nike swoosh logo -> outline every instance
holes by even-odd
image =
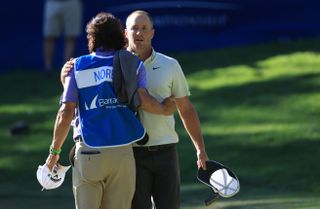
[[[160,68],[161,67],[154,67],[151,69],[156,70]]]

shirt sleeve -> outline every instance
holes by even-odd
[[[63,103],[67,102],[71,102],[78,103],[78,91],[76,82],[75,78],[74,69],[72,69],[69,74],[66,78],[65,80],[64,91],[62,95],[61,102]]]
[[[147,86],[146,74],[146,70],[142,61],[139,61],[139,65],[137,70],[138,72],[137,71],[138,76],[136,77],[138,77],[137,82],[137,88],[145,88],[146,90]]]
[[[174,76],[172,90],[172,94],[175,95],[176,98],[180,98],[186,96],[191,96],[188,84],[184,74],[181,67],[179,63],[175,59],[174,67],[175,73],[174,71]]]
[[[140,60],[139,59],[137,71],[136,73],[137,77],[136,83],[137,82],[135,87],[133,97],[129,105],[135,112],[136,110],[141,104],[140,98],[138,92],[137,94],[137,89],[140,88],[145,88],[146,90],[146,71],[142,61]]]

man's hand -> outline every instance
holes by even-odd
[[[204,150],[198,150],[197,153],[197,160],[198,158],[197,162],[198,170],[200,167],[204,170],[206,170],[206,161],[208,161],[209,160],[207,154]]]
[[[65,83],[65,79],[68,75],[69,73],[72,69],[74,65],[74,58],[70,58],[70,60],[66,62],[63,66],[61,70],[60,76],[60,80],[63,86]]]
[[[58,161],[60,157],[60,155],[57,155],[49,154],[48,159],[47,157],[46,163],[50,171],[52,171],[53,167],[55,166]]]
[[[172,96],[166,98],[162,101],[163,109],[164,109],[163,112],[164,115],[172,115],[176,110],[176,106],[173,94]]]

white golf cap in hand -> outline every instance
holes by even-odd
[[[39,182],[43,188],[44,189],[48,190],[53,189],[55,189],[62,185],[63,181],[64,183],[65,175],[66,173],[71,166],[64,166],[57,164],[54,167],[52,171],[51,172],[46,164],[43,165],[39,165],[38,168],[36,175]]]

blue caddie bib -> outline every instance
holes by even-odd
[[[112,86],[113,56],[98,56],[94,54],[88,54],[77,58],[74,67],[75,77],[79,94],[79,103],[78,103],[81,133],[84,143],[90,147],[114,147],[127,145],[140,140],[145,134],[145,130],[136,116],[126,105],[119,103]]]

